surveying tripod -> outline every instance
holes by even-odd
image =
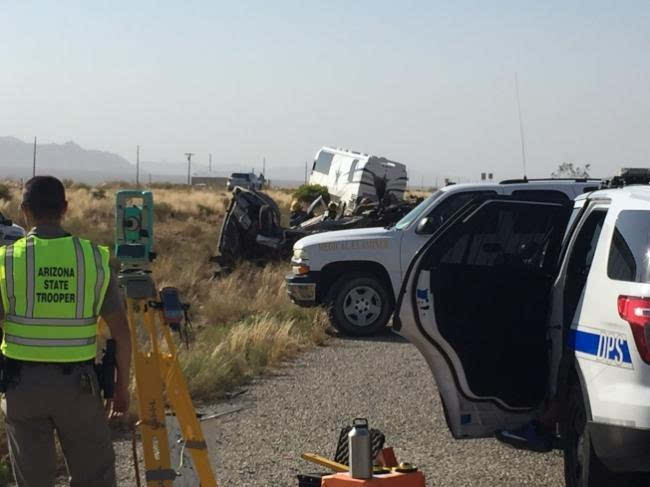
[[[149,191],[118,191],[116,198],[116,255],[121,264],[119,280],[126,297],[136,383],[138,395],[139,425],[141,433],[147,487],[171,487],[178,474],[171,466],[170,443],[166,421],[167,404],[175,414],[181,431],[184,444],[183,448],[188,450],[201,487],[216,487],[216,481],[210,465],[207,448],[177,356],[177,351],[171,332],[179,329],[184,313],[177,291],[173,288],[164,288],[158,296],[149,265],[153,258],[153,196]],[[141,200],[141,205],[133,204],[134,200]]]

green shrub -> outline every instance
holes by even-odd
[[[12,471],[9,463],[9,459],[7,454],[0,462],[0,487],[9,486],[13,479]]]
[[[156,202],[154,205],[154,215],[157,220],[161,221],[165,221],[168,217],[174,218],[174,212],[173,208],[169,203],[163,202]]]
[[[0,184],[0,200],[9,202],[12,199],[11,190],[8,186],[4,184]]]
[[[106,198],[106,190],[102,188],[95,188],[91,191],[91,195],[93,199],[101,200]]]
[[[307,203],[310,203],[317,199],[321,195],[327,204],[330,200],[329,193],[327,187],[321,185],[315,184],[304,184],[297,188],[294,192],[292,196],[299,201]]]
[[[204,205],[199,203],[198,206],[198,210],[199,216],[207,217],[211,216],[215,214],[215,211],[212,207]]]

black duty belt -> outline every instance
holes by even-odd
[[[55,367],[60,369],[64,374],[68,374],[72,372],[72,370],[79,368],[83,368],[94,365],[95,363],[94,359],[75,362],[48,362],[26,361],[6,358],[7,363],[11,368],[12,364],[18,370],[24,367],[26,368],[37,367]]]

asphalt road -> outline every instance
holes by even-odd
[[[438,394],[426,363],[414,347],[391,334],[368,340],[332,339],[328,346],[304,354],[296,361],[249,386],[245,392],[231,401],[214,406],[217,410],[226,412],[241,407],[245,409],[203,422],[219,486],[297,486],[296,474],[321,470],[299,458],[302,452],[313,452],[333,457],[340,428],[356,417],[368,417],[371,426],[384,431],[388,445],[394,447],[399,460],[415,463],[425,472],[428,486],[563,486],[563,462],[560,453],[538,454],[517,451],[503,446],[494,440],[453,440],[446,427]]]

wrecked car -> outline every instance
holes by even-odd
[[[303,216],[300,223],[289,227],[282,227],[282,215],[276,202],[268,195],[259,191],[236,187],[224,218],[219,236],[217,256],[213,257],[212,261],[218,263],[222,270],[229,270],[239,261],[266,262],[276,260],[289,260],[295,242],[305,236],[316,233],[346,229],[385,226],[395,223],[413,208],[417,202],[400,201],[388,194],[379,201],[360,201],[353,212],[347,213],[328,206],[321,196],[312,203]]]

